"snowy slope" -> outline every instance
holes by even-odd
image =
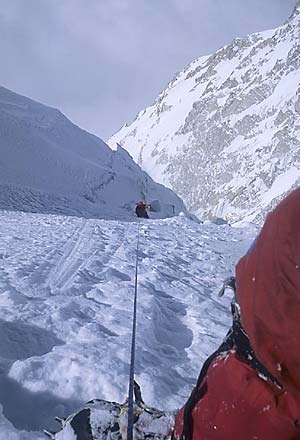
[[[136,201],[142,199],[150,203],[152,199],[159,199],[162,207],[161,217],[173,215],[173,204],[175,213],[184,210],[183,203],[174,193],[153,182],[153,180],[135,164],[127,152],[121,148],[113,152],[103,141],[74,125],[56,109],[50,108],[0,87],[0,208],[49,213],[59,213],[107,218],[127,218],[133,216],[133,209]]]
[[[162,92],[151,106],[140,112],[133,123],[125,126],[109,140],[109,145],[113,148],[118,141],[154,179],[172,188],[182,197],[188,207],[201,216],[219,216],[232,220],[261,220],[262,215],[292,188],[300,183],[300,164],[299,160],[300,140],[300,3],[298,0],[294,12],[287,22],[279,28],[236,39],[229,45],[208,56],[197,59],[175,77]]]
[[[54,429],[58,427],[53,420],[54,415],[64,416],[81,407],[83,403],[95,397],[123,402],[127,393],[129,370],[136,251],[138,223],[90,219],[62,216],[0,211],[0,325],[1,331],[0,354],[0,403],[4,409],[0,419],[0,439],[35,440],[43,438],[40,433],[43,428]],[[146,403],[164,409],[176,409],[184,402],[196,380],[201,364],[208,354],[220,344],[231,322],[229,307],[230,297],[218,298],[217,293],[224,278],[234,273],[234,265],[247,248],[257,232],[253,229],[246,230],[211,224],[197,224],[182,215],[171,219],[144,221],[141,225],[138,278],[138,310],[136,372]]]

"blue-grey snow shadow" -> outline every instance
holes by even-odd
[[[155,386],[157,390],[157,395],[165,398],[170,394],[175,394],[189,381],[193,383],[194,378],[182,377],[176,370],[177,366],[187,361],[187,354],[185,350],[192,344],[193,334],[191,330],[182,322],[182,318],[186,315],[186,308],[184,304],[162,291],[156,289],[152,283],[146,283],[148,291],[152,296],[151,313],[148,326],[144,328],[145,334],[143,338],[144,345],[140,350],[141,352],[137,361],[137,365],[141,372],[144,368],[156,366],[156,373]]]
[[[0,401],[3,406],[3,412],[6,418],[18,429],[39,431],[46,428],[50,429],[57,430],[58,426],[54,419],[56,415],[63,417],[79,408],[82,402],[72,400],[62,399],[55,396],[48,392],[31,392],[16,381],[8,377],[9,370],[13,362],[17,360],[23,360],[33,356],[37,356],[45,354],[51,351],[54,346],[65,344],[60,340],[51,332],[39,327],[26,324],[20,321],[15,321],[11,322],[0,320]]]

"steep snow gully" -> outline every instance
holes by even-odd
[[[96,398],[123,402],[127,393],[129,369],[137,234],[138,222],[121,222],[73,217],[0,211],[0,332],[0,402],[3,407],[0,430],[0,438],[23,439],[40,439],[42,428],[57,429],[54,415],[65,416],[81,407],[84,402]],[[150,405],[166,409],[176,409],[183,403],[195,381],[203,360],[222,340],[230,323],[229,298],[217,299],[217,292],[224,278],[233,274],[235,263],[248,247],[256,233],[255,228],[239,229],[227,225],[197,224],[182,215],[171,219],[141,221],[138,284],[138,305],[136,353],[136,377],[142,388],[144,399]]]

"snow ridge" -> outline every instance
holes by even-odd
[[[134,215],[133,211],[136,201],[141,199],[149,202],[153,199],[159,199],[163,210],[156,216],[163,217],[170,216],[185,209],[181,200],[171,191],[156,183],[134,163],[129,154],[120,147],[113,152],[102,140],[71,123],[59,110],[50,108],[0,87],[0,208],[5,209],[45,213],[75,215],[87,217],[128,219]]]

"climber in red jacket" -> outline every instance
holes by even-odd
[[[196,386],[186,404],[178,414],[173,435],[174,439],[196,440],[300,440],[300,190],[297,189],[284,199],[268,217],[257,239],[246,255],[238,263],[236,269],[236,279],[231,278],[231,285],[236,294],[232,305],[233,325],[221,346],[204,364]]]
[[[144,218],[149,218],[149,216],[147,212],[147,209],[150,208],[150,205],[147,204],[142,201],[140,201],[136,203],[136,208],[135,210],[137,217]]]

